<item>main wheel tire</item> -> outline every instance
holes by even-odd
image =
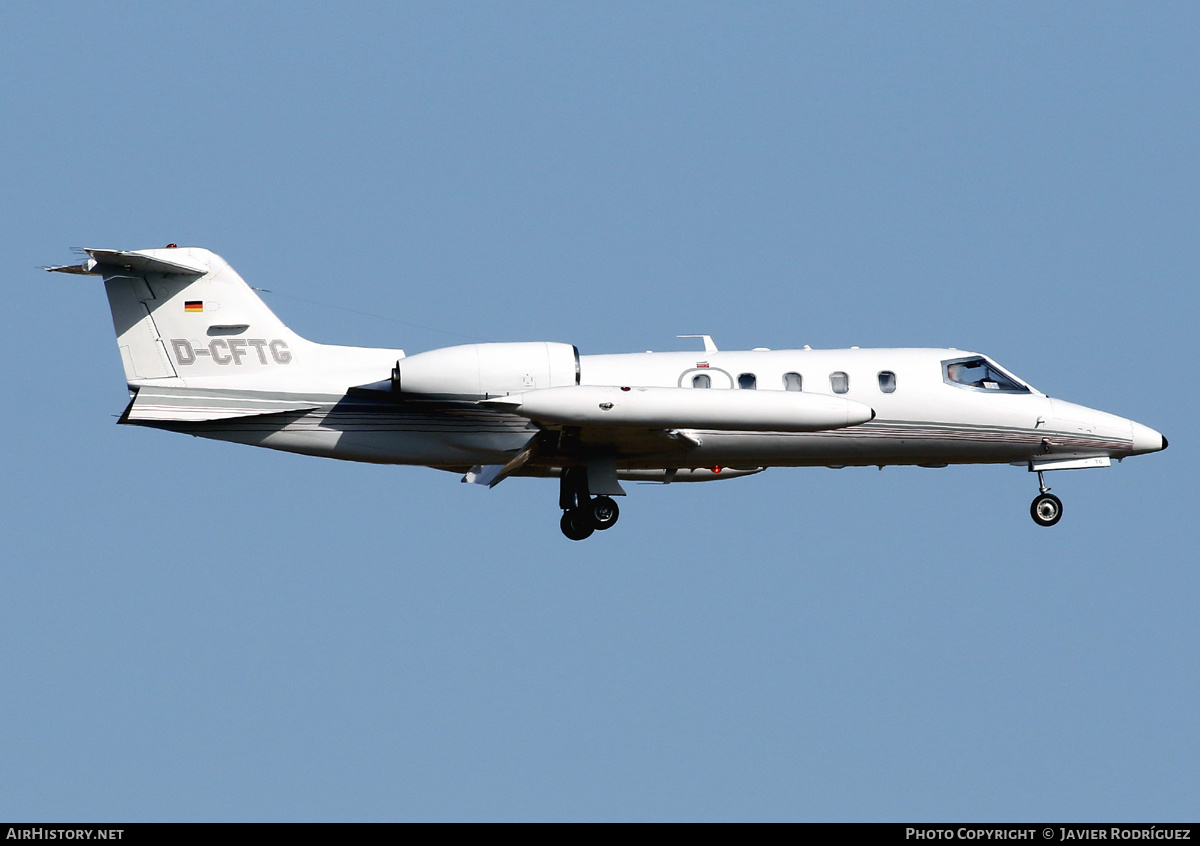
[[[614,526],[619,517],[619,509],[615,500],[607,496],[597,496],[589,503],[588,510],[592,527],[597,530],[605,530]]]
[[[589,513],[583,509],[573,508],[564,512],[560,521],[560,528],[566,537],[574,541],[584,540],[592,534],[594,530],[591,524]]]
[[[1049,493],[1040,495],[1034,499],[1030,509],[1032,518],[1038,525],[1047,527],[1055,525],[1062,518],[1063,508],[1061,499]]]

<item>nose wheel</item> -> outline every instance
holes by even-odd
[[[1061,500],[1055,495],[1048,493],[1042,493],[1034,499],[1031,508],[1031,516],[1038,525],[1047,527],[1055,525],[1062,518],[1063,508]]]
[[[1038,525],[1048,527],[1055,525],[1061,519],[1063,511],[1063,505],[1060,499],[1049,492],[1050,488],[1045,485],[1042,471],[1038,470],[1038,476],[1040,493],[1032,502],[1030,512],[1033,519]]]

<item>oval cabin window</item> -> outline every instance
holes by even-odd
[[[848,375],[844,372],[835,372],[830,375],[830,384],[834,393],[839,394],[847,393],[849,388],[849,382]]]
[[[886,393],[893,393],[896,389],[896,376],[894,372],[888,371],[883,371],[878,374],[878,382],[881,392]]]
[[[800,374],[794,372],[784,373],[783,380],[784,386],[786,391],[793,391],[798,392],[802,391],[802,378]]]
[[[711,388],[711,379],[709,375],[705,374],[698,374],[692,378],[692,388],[705,389]]]

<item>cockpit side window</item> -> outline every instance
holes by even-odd
[[[1028,393],[1029,389],[1001,371],[996,365],[982,357],[973,357],[943,362],[944,381],[952,385],[988,391],[1016,393]]]

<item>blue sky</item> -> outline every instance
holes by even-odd
[[[302,4],[6,4],[0,14],[0,187],[7,330],[0,335],[7,370],[0,603],[0,817],[48,820],[1184,820],[1197,810],[1196,408],[1185,377],[1196,354],[1200,11],[1192,4]],[[72,245],[134,249],[171,243],[205,246],[226,257],[294,330],[317,341],[422,350],[469,340],[563,340],[591,353],[688,348],[676,333],[710,332],[722,347],[952,346],[983,351],[1049,394],[1134,418],[1167,434],[1171,449],[1108,469],[1049,477],[1067,512],[1052,531],[1029,520],[1035,478],[1013,467],[779,470],[713,485],[631,486],[619,528],[574,545],[558,534],[555,484],[515,478],[488,492],[431,470],[337,463],[113,425],[127,398],[102,288],[94,279],[44,275],[36,266],[70,261]]]

